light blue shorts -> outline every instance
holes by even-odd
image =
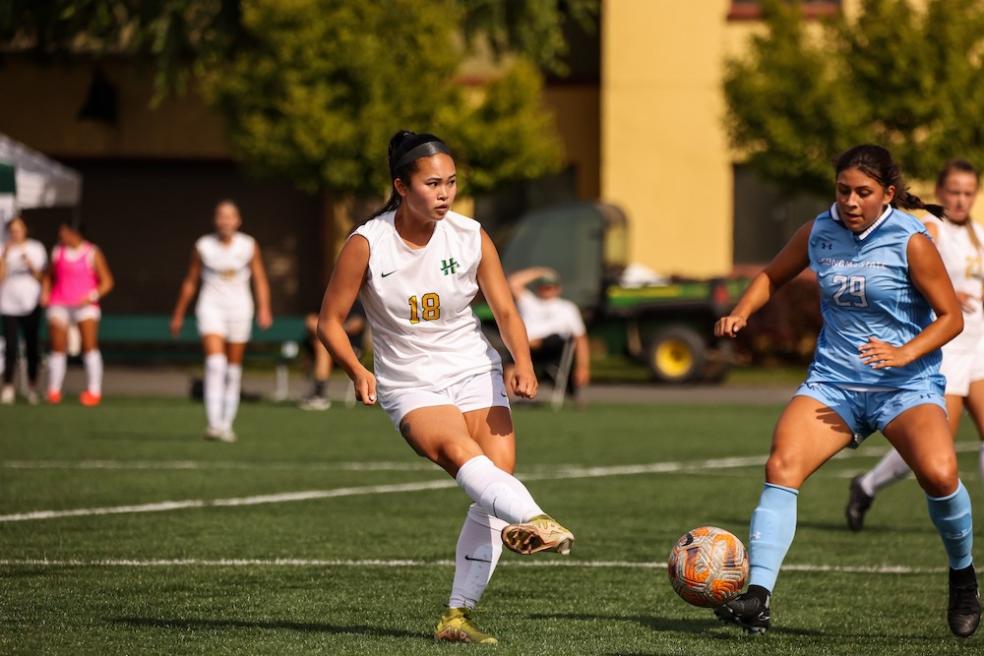
[[[853,442],[850,446],[855,448],[874,431],[882,431],[893,420],[907,410],[917,406],[928,404],[940,406],[946,413],[943,385],[936,381],[926,381],[925,388],[920,390],[900,389],[884,391],[855,391],[829,383],[804,383],[797,390],[793,396],[806,396],[817,400],[838,414],[854,434]]]

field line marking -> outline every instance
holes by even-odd
[[[411,483],[349,487],[331,489],[290,492],[211,500],[195,499],[117,506],[60,510],[42,510],[0,515],[0,523],[105,515],[158,512],[213,507],[231,507],[293,502],[353,496],[436,490],[457,487],[454,480],[444,478],[428,481]],[[530,473],[517,475],[522,481],[543,481],[597,478],[605,477],[729,469],[763,465],[767,459],[766,455],[719,458],[694,461],[677,461],[601,467],[564,467],[549,473]]]
[[[359,560],[278,558],[274,559],[35,559],[0,559],[0,567],[59,567],[104,568],[125,567],[143,568],[172,567],[216,567],[237,568],[241,567],[380,568],[407,568],[454,567],[454,560],[419,560],[403,559],[385,560],[373,559]],[[530,560],[510,560],[499,562],[501,567],[622,569],[661,570],[666,568],[666,562],[555,560],[540,559]],[[946,568],[926,568],[897,565],[844,566],[801,563],[783,564],[783,570],[810,573],[893,574],[935,574],[944,572]]]
[[[427,462],[379,461],[308,462],[199,461],[193,460],[114,460],[110,459],[70,460],[21,460],[0,460],[0,468],[18,470],[45,470],[50,469],[89,470],[252,470],[371,471],[393,471],[438,471],[437,465]],[[836,459],[880,457],[888,451],[888,445],[874,446],[863,446],[855,451],[846,450],[839,453]],[[572,471],[580,469],[576,464],[561,465],[542,465],[531,467],[528,476],[538,475],[544,472]],[[978,452],[979,443],[961,442],[955,446],[958,453]],[[637,465],[649,468],[663,466],[660,462],[649,465]],[[658,470],[648,469],[640,473],[659,473]],[[725,458],[720,460],[726,462],[732,459]]]

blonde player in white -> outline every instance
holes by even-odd
[[[359,399],[368,406],[378,402],[413,449],[447,471],[472,500],[457,543],[455,576],[448,607],[438,623],[434,636],[441,641],[495,643],[496,639],[478,629],[468,615],[480,599],[498,561],[503,544],[522,555],[549,550],[567,554],[575,536],[542,511],[523,484],[511,474],[515,463],[515,437],[505,385],[520,397],[533,398],[537,390],[525,329],[512,299],[495,247],[477,222],[450,210],[456,194],[456,165],[445,144],[433,135],[400,131],[390,141],[388,157],[393,190],[386,206],[354,231],[342,249],[327,289],[319,318],[319,336],[353,382]],[[500,358],[483,336],[469,305],[480,288],[492,309],[504,341],[514,357],[516,371],[504,382]],[[357,296],[361,299],[373,334],[374,372],[365,369],[354,352],[342,325]]]
[[[205,438],[229,442],[236,442],[233,425],[239,406],[243,359],[253,323],[254,304],[250,289],[251,280],[256,299],[258,326],[265,330],[272,325],[269,286],[258,245],[253,238],[239,231],[242,222],[237,204],[225,199],[216,206],[214,214],[215,233],[202,237],[196,242],[186,276],[183,282],[170,325],[174,338],[180,334],[186,309],[202,281],[196,309],[196,318],[205,356],[204,393],[207,422]]]
[[[979,437],[984,440],[984,299],[984,229],[972,220],[970,212],[979,189],[979,173],[969,162],[957,159],[947,163],[937,176],[936,195],[944,209],[945,220],[930,216],[924,222],[938,248],[963,310],[964,329],[962,333],[942,348],[943,357],[940,371],[946,378],[945,399],[952,432],[956,435],[963,410],[967,409],[977,429]],[[892,449],[874,468],[852,480],[849,499],[845,512],[849,529],[862,530],[864,517],[878,491],[884,487],[907,476],[910,470],[896,450]],[[979,471],[984,480],[984,442],[982,442],[979,457]]]

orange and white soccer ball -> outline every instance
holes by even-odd
[[[668,563],[668,575],[673,588],[684,600],[696,606],[707,607],[720,606],[740,593],[748,576],[749,564],[746,550],[742,542],[733,534],[720,528],[708,526],[696,528],[681,536],[670,552]]]

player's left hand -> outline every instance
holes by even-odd
[[[266,330],[272,326],[273,320],[272,314],[269,309],[262,309],[258,312],[257,319],[257,323],[261,329]]]
[[[903,367],[911,363],[913,359],[904,347],[900,347],[884,342],[870,336],[868,342],[859,346],[860,357],[864,363],[874,369],[881,369],[893,367]]]
[[[506,381],[509,392],[518,397],[529,399],[535,399],[538,387],[538,382],[531,366],[524,367],[516,366],[510,378]]]

